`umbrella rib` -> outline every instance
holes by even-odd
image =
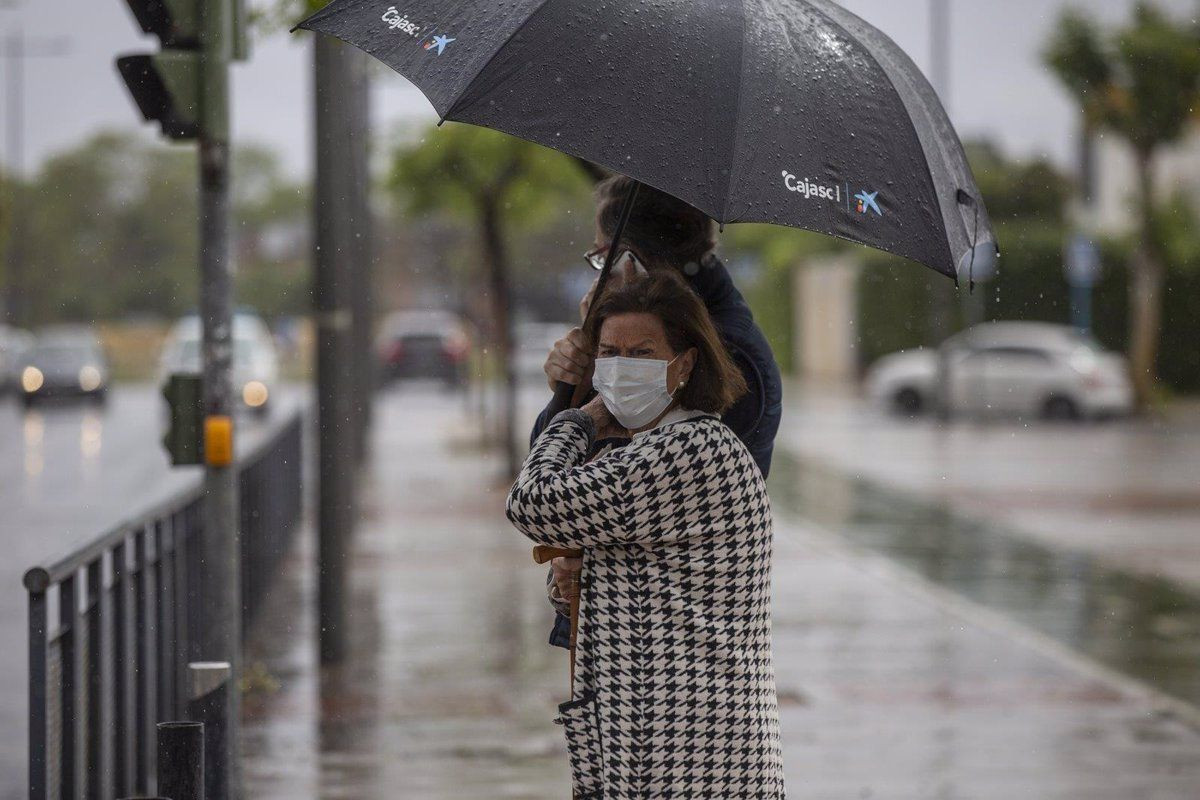
[[[741,128],[741,114],[744,97],[745,69],[746,7],[746,0],[741,0],[741,35],[739,40],[737,98],[734,107],[735,111],[730,144],[730,157],[727,163],[729,172],[723,199],[720,219],[718,221],[722,226],[729,221],[729,207],[733,185],[736,174],[735,165],[739,150],[739,136]]]
[[[519,35],[534,17],[539,15],[552,0],[542,0],[534,11],[527,15],[510,35],[504,38],[500,45],[484,63],[459,94],[438,121],[439,126],[447,120],[457,109],[464,98],[468,96],[481,75],[486,71],[491,64],[515,37]]]
[[[913,137],[917,143],[926,172],[929,176],[934,198],[937,205],[938,217],[942,219],[943,228],[946,235],[938,238],[944,241],[944,249],[948,264],[953,272],[952,277],[958,282],[958,268],[957,261],[950,247],[949,237],[950,232],[947,228],[942,210],[942,201],[929,162],[929,158],[925,151],[925,145],[912,118],[912,112],[904,101],[904,97],[896,87],[891,75],[883,66],[868,47],[848,30],[837,20],[816,3],[811,3],[810,7],[828,21],[830,25],[836,27],[851,43],[862,51],[864,55],[872,61],[891,87],[905,112]],[[852,12],[845,11],[853,16]]]

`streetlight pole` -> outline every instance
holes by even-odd
[[[951,51],[952,21],[950,0],[930,0],[931,62],[931,80],[945,109],[950,113],[951,77]],[[935,314],[938,318],[934,327],[938,329],[941,340],[950,334],[953,327],[950,312],[953,306],[953,289],[943,288],[944,299],[937,298]],[[982,321],[984,312],[982,295],[975,296],[968,287],[967,291],[961,294],[961,308],[963,324],[970,326]]]
[[[23,239],[24,227],[21,209],[22,203],[16,201],[16,182],[22,179],[24,170],[23,136],[24,84],[23,63],[25,53],[23,30],[19,27],[10,33],[5,42],[4,55],[6,82],[5,110],[8,122],[5,132],[6,159],[10,175],[7,206],[8,228],[6,255],[6,316],[11,325],[20,326],[24,321]]]
[[[322,665],[342,662],[349,651],[348,624],[348,568],[356,511],[355,471],[356,467],[354,315],[353,286],[361,249],[355,242],[352,200],[356,191],[351,143],[358,141],[355,126],[361,61],[355,58],[348,45],[321,35],[313,41],[315,160],[314,185],[314,305],[317,333],[316,347],[318,492],[318,588],[319,654]]]
[[[950,35],[951,25],[949,0],[930,0],[931,60],[931,80],[935,89],[948,113],[950,109],[949,99],[950,89]]]
[[[62,56],[69,51],[68,40],[64,37],[29,39],[18,24],[0,44],[0,57],[4,61],[5,85],[5,160],[9,176],[4,208],[8,233],[5,256],[6,288],[2,312],[10,323],[18,326],[28,323],[25,279],[25,204],[16,200],[15,184],[25,176],[24,132],[25,120],[24,63],[27,58]]]
[[[939,349],[936,409],[939,416],[944,419],[948,416],[947,379],[948,366],[944,349],[939,347],[953,332],[956,287],[948,281],[935,276],[931,279],[928,312],[928,344]],[[950,113],[950,62],[949,55],[950,23],[950,0],[930,0],[930,77],[932,85],[948,114]]]
[[[950,0],[930,0],[930,15],[931,63],[930,76],[931,82],[945,109],[950,113],[950,61],[949,57],[950,19]],[[955,288],[947,281],[934,278],[931,284],[928,329],[930,344],[935,346],[948,337],[954,329],[953,311],[955,304]]]

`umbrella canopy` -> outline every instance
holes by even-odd
[[[830,0],[388,0],[335,0],[296,27],[333,35],[370,53],[417,85],[443,119],[493,128],[602,165],[685,200],[721,223],[767,222],[821,232],[901,255],[957,278],[998,255],[987,214],[957,136],[933,89],[908,57],[888,37]]]

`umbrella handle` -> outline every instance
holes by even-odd
[[[595,292],[583,324],[583,329],[587,330],[611,275],[612,268],[619,249],[618,245],[632,212],[634,203],[641,185],[639,181],[633,181],[623,200],[616,228],[606,256],[604,265],[599,274]],[[553,397],[548,407],[548,419],[560,412],[569,408],[578,407],[583,401],[582,383],[576,387],[561,381],[556,384]]]
[[[576,643],[578,628],[578,619],[580,600],[578,585],[574,591],[564,597],[569,605],[570,634],[568,647],[569,655],[569,673],[570,689],[573,693],[575,669]],[[538,545],[533,548],[533,558],[536,563],[543,564],[557,557],[582,557],[583,551],[578,549],[562,548],[544,545]]]
[[[548,410],[548,418],[553,418],[556,414],[573,406],[574,394],[577,387],[562,381],[556,383],[553,397],[547,408]]]
[[[533,558],[536,564],[543,564],[557,557],[580,558],[583,554],[582,550],[577,549],[561,548],[544,545],[538,545],[533,548]]]

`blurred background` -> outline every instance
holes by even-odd
[[[910,0],[844,0],[844,5],[893,37],[933,81],[963,140],[999,237],[999,269],[956,285],[918,264],[811,233],[756,225],[727,227],[718,249],[768,337],[788,382],[771,488],[777,519],[775,634],[788,775],[798,797],[1200,797],[1200,6],[1192,0]],[[248,796],[552,797],[565,793],[565,757],[550,713],[567,686],[562,654],[544,645],[551,618],[540,571],[502,518],[503,496],[549,390],[541,366],[551,345],[578,321],[578,301],[595,276],[579,256],[593,245],[591,175],[571,158],[496,133],[438,121],[426,99],[400,76],[361,58],[369,111],[352,122],[366,158],[367,207],[328,205],[370,238],[354,291],[368,298],[352,428],[361,439],[349,527],[345,659],[321,669],[316,652],[319,556],[311,469],[299,529],[273,544],[269,580],[247,618],[242,750]],[[200,369],[195,148],[166,144],[139,117],[112,60],[148,44],[120,0],[0,0],[0,301],[0,540],[9,553],[0,576],[0,770],[0,798],[27,796],[28,636],[23,571],[63,555],[196,484],[196,468],[171,468],[159,442],[167,415],[159,390],[169,373]],[[310,419],[314,365],[314,38],[286,30],[306,12],[304,3],[247,0],[253,51],[232,69],[233,377],[245,453],[275,441],[292,417]]]

